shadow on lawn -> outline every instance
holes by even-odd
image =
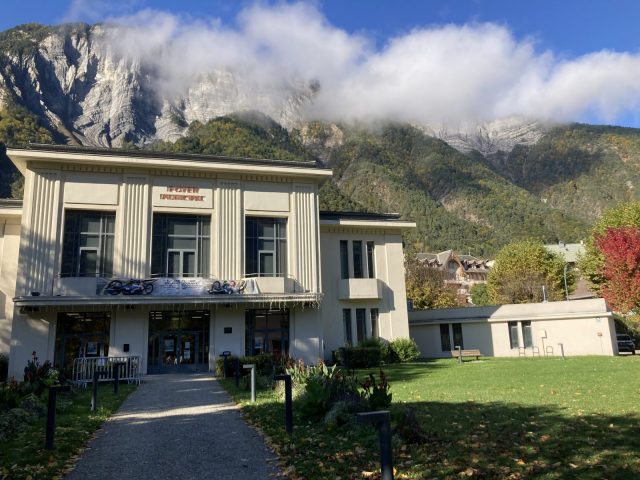
[[[411,449],[411,460],[432,471],[423,478],[456,476],[460,474],[474,478],[594,478],[621,479],[640,478],[640,415],[620,416],[593,415],[576,417],[566,416],[561,410],[550,407],[527,407],[511,404],[500,404],[416,402],[407,404],[417,409],[419,423],[429,436],[426,442]]]

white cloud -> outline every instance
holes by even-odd
[[[226,25],[217,19],[193,19],[153,10],[144,10],[132,15],[110,19],[120,25],[111,36],[111,46],[122,54],[153,69],[157,87],[163,96],[177,96],[191,87],[203,76],[222,69],[234,73],[247,87],[246,96],[254,86],[276,89],[292,83],[318,81],[321,89],[304,111],[308,117],[336,120],[379,120],[389,119],[452,127],[514,115],[546,120],[580,120],[586,116],[610,123],[640,107],[640,54],[602,51],[570,59],[559,59],[550,51],[540,52],[532,39],[516,39],[507,27],[486,23],[424,27],[393,38],[381,49],[376,50],[366,37],[349,33],[330,24],[318,9],[306,3],[270,5],[256,4],[243,10],[234,25]],[[102,3],[75,0],[76,7]]]

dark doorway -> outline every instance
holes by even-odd
[[[170,312],[150,312],[149,325],[148,374],[173,373],[184,373],[208,371],[210,312],[204,311]]]
[[[108,357],[109,345],[110,323],[111,317],[109,313],[103,312],[68,312],[58,314],[57,322],[54,364],[58,369],[69,370],[73,367],[73,359],[83,357]]]

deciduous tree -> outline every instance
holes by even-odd
[[[605,264],[603,253],[598,247],[595,239],[606,234],[607,230],[612,228],[629,227],[640,228],[640,202],[631,202],[623,203],[612,209],[604,213],[596,223],[592,229],[591,236],[587,239],[585,251],[585,255],[579,260],[578,264],[582,273],[593,285],[595,291],[599,293],[602,287],[606,282],[603,276]]]
[[[445,284],[445,280],[443,272],[430,267],[425,263],[417,261],[413,256],[408,256],[405,265],[407,298],[412,300],[414,310],[420,310],[440,308],[446,308],[458,306],[456,287]]]
[[[636,227],[622,227],[618,228],[610,228],[602,235],[595,236],[595,245],[601,254],[604,261],[602,276],[601,293],[610,306],[614,309],[623,313],[628,312],[640,305],[640,229]]]
[[[564,282],[564,260],[558,255],[549,251],[540,243],[530,240],[508,244],[497,255],[494,266],[490,271],[488,279],[488,289],[491,300],[496,304],[541,302],[544,298],[543,287],[545,288],[547,300],[561,300],[565,297]],[[567,284],[570,290],[574,287],[575,280],[573,272],[567,270]]]

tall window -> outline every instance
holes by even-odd
[[[343,323],[344,339],[344,343],[350,347],[353,343],[352,329],[351,316],[351,309],[343,309]]]
[[[451,343],[449,329],[449,324],[440,324],[440,331],[441,347],[442,351],[451,351]]]
[[[368,241],[366,244],[367,256],[368,278],[375,278],[374,255],[374,248],[375,246],[373,241]]]
[[[525,348],[529,348],[533,347],[532,331],[531,322],[532,321],[523,321],[521,325],[522,325],[522,330],[524,345]]]
[[[352,241],[353,255],[353,266],[354,278],[364,278],[363,271],[362,245],[362,241]]]
[[[372,308],[370,312],[371,320],[371,334],[373,338],[378,338],[379,336],[379,310],[376,308]]]
[[[452,326],[453,334],[454,348],[459,347],[461,348],[459,349],[464,349],[463,337],[462,331],[462,327],[460,323],[453,323]]]
[[[65,210],[61,276],[96,276],[109,277],[113,275],[114,235],[115,229],[115,213],[78,210]]]
[[[348,240],[340,240],[340,250],[341,272],[341,279],[349,279],[349,263]]]
[[[172,277],[192,277],[209,275],[210,253],[210,217],[199,216],[164,214],[154,214],[153,221],[152,275]]]
[[[246,220],[245,275],[270,276],[282,276],[287,274],[287,223],[286,219],[276,218],[268,218],[248,217]]]
[[[366,309],[362,308],[356,308],[356,319],[357,337],[357,341],[360,342],[366,339]]]
[[[510,344],[511,349],[514,349],[519,348],[518,329],[518,327],[517,322],[509,322],[508,324]]]

